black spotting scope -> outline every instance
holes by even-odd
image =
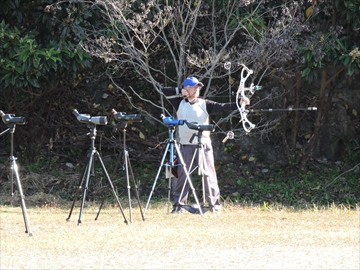
[[[106,116],[91,116],[88,114],[81,114],[75,109],[74,108],[73,113],[77,118],[78,121],[85,124],[103,125],[105,125],[108,123],[107,118]]]

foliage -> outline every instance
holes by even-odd
[[[346,0],[342,1],[338,0],[334,2],[337,9],[338,9],[340,13],[339,24],[344,25],[342,24],[347,24],[351,26],[350,31],[355,31],[359,28],[360,24],[360,8],[359,10],[360,5],[360,1],[358,0]]]
[[[63,172],[58,170],[57,165],[58,160],[56,157],[52,157],[54,158],[43,159],[36,163],[28,164],[24,166],[30,174],[31,173],[39,173],[44,174],[48,173],[54,176],[61,176],[64,174]]]
[[[44,7],[39,3],[33,6],[30,1],[15,1],[7,0],[7,6],[8,8],[2,11],[6,19],[1,21],[0,28],[0,55],[2,60],[0,64],[0,71],[1,73],[0,84],[6,87],[13,86],[21,88],[25,87],[42,88],[57,81],[58,77],[68,77],[77,78],[79,73],[91,67],[91,59],[90,55],[85,53],[78,44],[81,39],[81,23],[89,17],[89,10],[82,16],[72,16],[81,12],[74,8],[70,5],[65,9],[64,5],[53,9],[48,6]],[[33,17],[18,16],[23,8],[28,8],[27,12],[34,11]],[[59,12],[64,9],[69,10],[67,20],[63,20],[64,12]],[[15,16],[17,23],[11,21]]]
[[[348,207],[356,205],[360,197],[360,181],[358,173],[355,170],[350,172],[334,182],[331,181],[338,176],[340,172],[340,167],[331,168],[323,165],[321,166],[315,166],[304,174],[296,175],[290,175],[283,170],[269,174],[262,173],[257,170],[249,170],[247,176],[240,177],[237,181],[238,191],[231,195],[239,201],[245,201],[260,205],[266,202],[268,205],[285,205],[297,207],[302,207],[315,204],[318,205],[328,206],[334,203],[337,205],[342,204]],[[246,192],[243,191],[245,188]]]
[[[30,86],[39,88],[42,80],[48,81],[48,78],[56,72],[58,68],[58,63],[61,63],[62,57],[61,53],[59,49],[49,48],[41,48],[35,39],[35,33],[26,35],[23,36],[17,28],[12,29],[2,21],[0,25],[1,44],[1,55],[2,59],[0,67],[1,73],[0,84],[2,84],[6,87],[12,86],[19,87],[26,87]]]
[[[268,115],[259,113],[252,116],[258,122],[257,129],[250,135],[262,140],[272,140],[285,154],[292,169],[297,169],[302,160],[305,169],[310,157],[314,158],[321,155],[317,147],[322,125],[330,108],[333,90],[346,71],[349,76],[354,77],[359,67],[359,0],[333,1],[255,1],[168,1],[111,1],[55,1],[5,0],[1,9],[0,38],[0,84],[3,97],[0,101],[0,108],[6,112],[23,114],[29,120],[27,125],[17,132],[17,144],[30,163],[58,154],[72,160],[80,159],[79,154],[88,144],[75,143],[80,126],[70,113],[70,108],[77,107],[81,112],[111,116],[109,112],[110,106],[122,111],[137,111],[147,116],[141,128],[142,139],[135,142],[135,146],[153,147],[165,137],[157,135],[167,131],[159,118],[160,113],[173,114],[171,106],[161,95],[159,89],[163,86],[181,86],[184,77],[190,74],[197,76],[205,83],[203,96],[221,101],[234,101],[232,94],[238,88],[241,64],[246,64],[254,70],[253,80],[264,85],[264,90],[253,95],[251,106],[277,107],[300,106],[320,106],[316,114],[289,113]],[[230,153],[239,148],[245,132],[229,119],[239,117],[238,112],[231,115],[215,119],[217,132],[225,134],[230,128],[235,131],[234,147],[227,147]],[[111,151],[119,148],[110,131],[105,130],[106,150]],[[230,71],[224,70],[224,62],[232,62]],[[309,140],[313,148],[304,146]]]
[[[307,82],[311,83],[317,78],[318,70],[331,65],[335,66],[340,65],[344,67],[349,75],[353,75],[355,69],[360,68],[360,53],[358,53],[358,48],[354,42],[354,37],[353,33],[350,29],[346,29],[346,24],[353,23],[352,27],[356,26],[358,22],[356,11],[354,9],[355,3],[350,3],[355,1],[341,1],[346,6],[342,6],[337,0],[337,8],[341,9],[340,15],[337,19],[341,24],[337,25],[326,23],[335,19],[334,8],[330,3],[324,3],[315,9],[318,11],[309,18],[309,30],[304,33],[299,39],[299,48],[304,64],[304,69],[301,76],[305,77]]]
[[[96,17],[84,4],[68,3],[62,2],[54,8],[50,5],[58,1],[29,1],[7,0],[5,4],[5,8],[0,10],[2,20],[0,24],[0,82],[2,98],[0,102],[1,109],[6,113],[21,114],[27,118],[27,125],[17,131],[22,139],[18,144],[24,149],[26,162],[34,162],[41,158],[39,143],[41,137],[46,136],[48,141],[54,131],[53,123],[48,123],[49,119],[64,121],[60,126],[66,126],[66,115],[69,110],[69,103],[64,102],[72,99],[74,93],[69,94],[69,87],[75,87],[81,84],[86,73],[92,66],[93,60],[91,56],[83,51],[79,43],[83,39],[81,27],[85,25],[90,26],[92,21],[91,16]],[[54,112],[61,115],[56,116]]]

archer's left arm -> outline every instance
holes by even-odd
[[[206,108],[209,115],[216,115],[227,114],[237,109],[237,106],[235,102],[227,103],[220,103],[206,99],[205,101],[206,103]]]

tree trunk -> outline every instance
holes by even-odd
[[[340,68],[336,70],[329,80],[328,77],[328,72],[329,68],[327,67],[322,69],[321,78],[321,84],[320,88],[317,115],[314,126],[314,130],[313,134],[304,147],[304,155],[300,162],[300,171],[306,171],[306,166],[310,158],[313,157],[318,149],[318,146],[320,142],[320,137],[322,130],[323,125],[328,116],[331,105],[332,96],[334,91],[333,90],[336,85],[335,80],[340,73],[344,70],[344,68]],[[326,98],[326,90],[331,83],[331,89],[328,89],[328,95]]]

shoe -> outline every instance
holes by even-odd
[[[171,210],[171,214],[180,214],[184,212],[184,210],[182,206],[178,204],[175,204],[172,211]]]
[[[219,215],[221,211],[222,210],[218,208],[214,208],[214,207],[210,209],[211,212],[216,215]]]
[[[193,214],[200,214],[200,210],[201,208],[201,213],[203,214],[209,210],[209,207],[201,206],[195,204],[191,206],[184,206],[184,209]]]

